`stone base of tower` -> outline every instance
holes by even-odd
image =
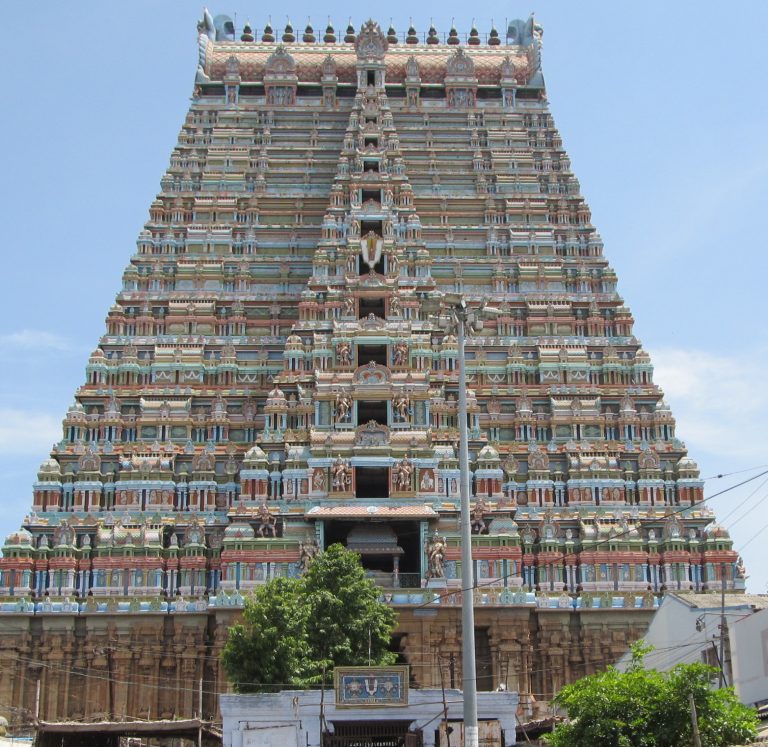
[[[117,614],[111,613],[0,613],[0,672],[0,713],[16,726],[30,723],[35,715],[37,685],[40,681],[39,719],[48,721],[79,720],[185,718],[219,719],[219,694],[229,690],[219,659],[229,626],[238,618],[239,609],[208,609],[197,612]],[[593,608],[513,606],[477,606],[475,612],[478,689],[493,690],[501,684],[520,693],[522,704],[549,699],[565,684],[614,663],[648,627],[654,608]],[[461,687],[460,607],[399,606],[399,619],[393,642],[410,668],[412,687]]]

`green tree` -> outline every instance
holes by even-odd
[[[222,654],[222,663],[227,676],[237,692],[244,693],[278,691],[291,685],[300,685],[312,676],[309,664],[310,652],[306,637],[307,608],[301,593],[301,582],[297,579],[277,578],[257,588],[252,597],[246,599],[242,622],[231,627]]]
[[[643,657],[651,648],[635,645],[631,667],[623,673],[612,667],[564,687],[554,701],[567,710],[569,721],[558,726],[547,742],[554,747],[679,747],[693,744],[689,697],[693,695],[696,706],[702,747],[725,747],[746,742],[755,737],[757,722],[755,711],[739,703],[732,689],[713,689],[712,682],[717,670],[699,663],[679,665],[667,673],[643,668]]]
[[[323,670],[337,666],[367,665],[369,659],[374,664],[392,664],[396,656],[388,650],[396,618],[394,609],[378,600],[380,592],[372,581],[366,577],[358,555],[348,551],[340,544],[333,544],[310,565],[304,580],[304,599],[308,609],[307,635],[313,658]]]
[[[396,655],[387,650],[396,618],[392,608],[379,601],[379,592],[373,582],[366,577],[358,556],[337,543],[316,557],[305,576],[299,579],[275,579],[258,588],[246,602],[242,622],[230,628],[222,656],[222,663],[227,676],[238,693],[265,692],[320,683],[332,666],[368,664],[378,665],[393,663]]]

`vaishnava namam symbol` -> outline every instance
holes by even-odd
[[[365,262],[372,270],[381,259],[383,248],[383,239],[372,231],[369,231],[361,242],[362,246],[362,255]]]

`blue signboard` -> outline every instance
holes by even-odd
[[[389,667],[338,667],[334,669],[334,679],[336,707],[357,707],[406,706],[408,702],[408,683],[409,675],[407,666],[393,666]]]

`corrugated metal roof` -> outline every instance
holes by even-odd
[[[698,608],[719,608],[721,604],[720,591],[710,593],[676,592],[671,594],[690,606]],[[754,609],[763,609],[768,608],[768,595],[763,595],[736,593],[727,592],[725,596],[725,607],[744,606],[748,606]]]

